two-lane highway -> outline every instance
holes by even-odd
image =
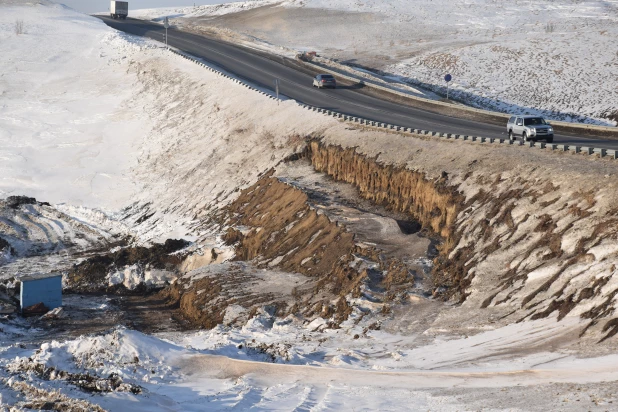
[[[360,93],[355,86],[343,86],[333,90],[313,88],[311,76],[253,50],[214,39],[175,29],[168,29],[168,44],[178,49],[205,60],[235,75],[256,85],[272,90],[275,78],[280,80],[280,93],[293,99],[310,105],[376,121],[407,127],[441,132],[499,138],[506,138],[505,126],[499,126],[438,114]],[[105,16],[97,16],[113,28],[132,34],[148,37],[163,42],[165,30],[161,25],[137,19],[115,20]],[[618,141],[608,140],[601,138],[585,138],[556,134],[554,143],[572,144],[612,149],[618,149]]]

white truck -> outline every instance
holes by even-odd
[[[114,19],[126,19],[126,18],[128,14],[128,2],[124,1],[116,1],[112,0],[110,6],[110,16]]]

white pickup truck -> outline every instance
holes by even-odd
[[[112,0],[110,6],[110,16],[114,19],[126,19],[126,18],[128,14],[128,2],[124,1],[116,1]]]

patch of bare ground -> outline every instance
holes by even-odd
[[[382,164],[359,153],[354,149],[323,145],[320,141],[315,140],[310,143],[310,159],[316,170],[327,174],[336,180],[348,182],[357,187],[361,196],[390,209],[408,214],[420,222],[423,227],[429,228],[443,239],[443,243],[439,246],[439,252],[443,257],[452,250],[456,236],[455,227],[455,220],[463,203],[463,198],[455,189],[447,184],[448,176],[444,175],[437,181],[431,181],[422,173],[395,166]],[[454,291],[453,286],[457,284],[462,276],[462,270],[459,266],[463,259],[454,259],[447,265],[438,260],[439,266],[433,271],[436,290],[446,287],[450,296]]]

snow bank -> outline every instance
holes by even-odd
[[[145,268],[138,264],[134,264],[112,272],[108,273],[108,285],[113,286],[121,284],[125,286],[127,289],[132,290],[143,284],[144,285],[149,288],[159,288],[167,285],[176,279],[177,275],[171,272],[165,270],[150,268]]]
[[[149,123],[139,108],[126,104],[136,92],[135,76],[126,73],[127,58],[131,53],[154,47],[152,43],[115,32],[97,19],[78,13],[59,5],[46,5],[42,3],[30,7],[4,6],[0,15],[0,52],[3,64],[3,76],[0,82],[0,94],[5,104],[0,105],[0,172],[4,178],[0,181],[0,198],[12,194],[30,195],[44,201],[116,210],[128,203],[136,188],[128,173],[136,161],[138,144],[147,134]],[[19,35],[14,34],[15,20],[23,20],[25,32]]]

